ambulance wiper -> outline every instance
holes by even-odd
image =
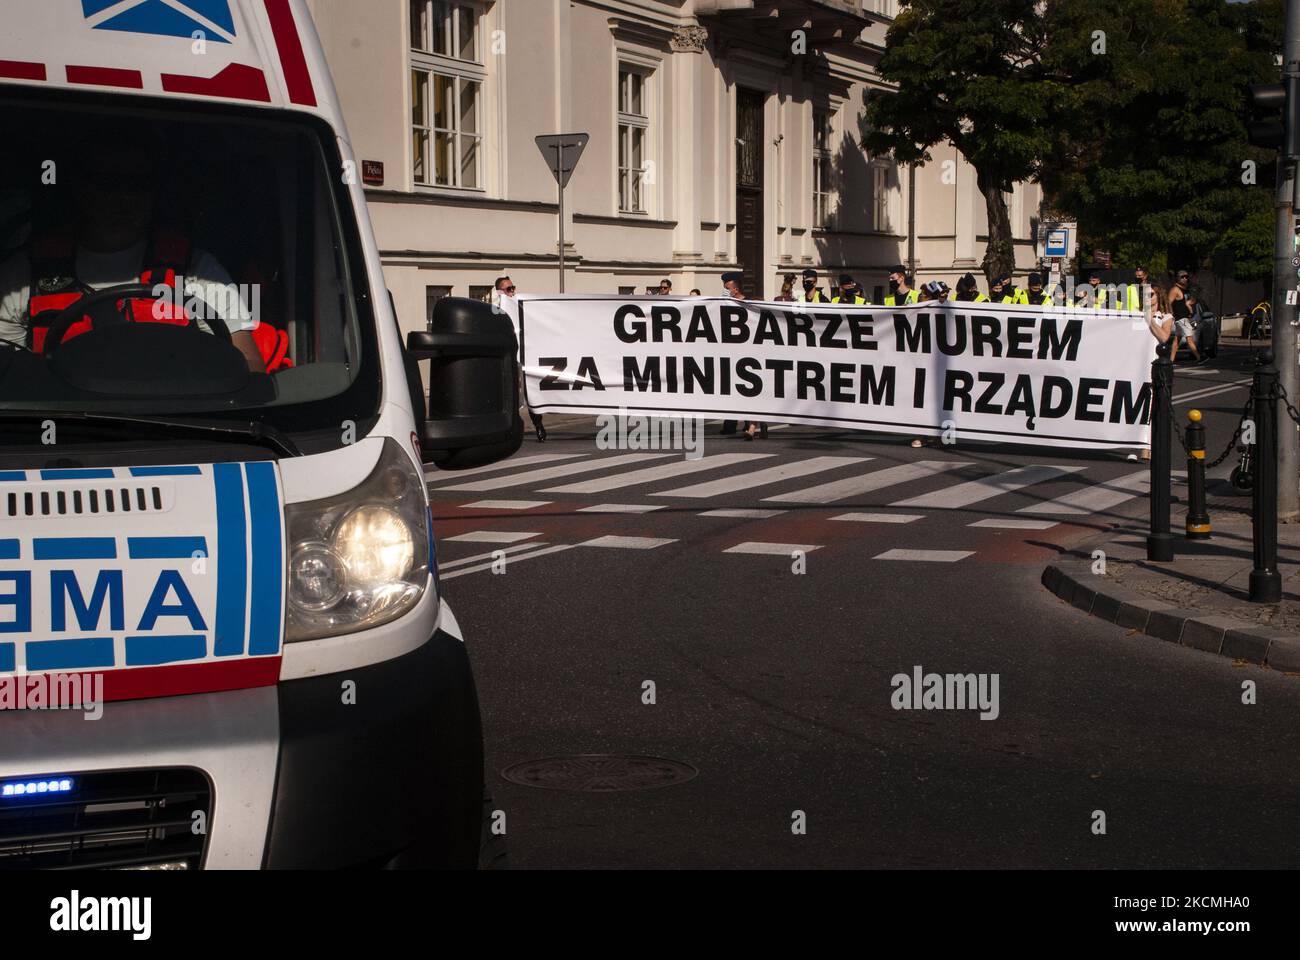
[[[150,429],[163,433],[186,433],[231,443],[247,442],[270,449],[285,456],[298,457],[303,455],[292,439],[274,426],[253,420],[243,423],[223,421],[179,420],[140,416],[97,413],[62,413],[11,411],[0,411],[0,420],[53,420],[57,423],[70,421],[79,423],[137,427]]]

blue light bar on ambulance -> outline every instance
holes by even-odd
[[[4,782],[0,785],[0,798],[7,799],[37,795],[68,793],[74,789],[74,780],[70,778],[43,778],[34,780],[23,780]]]

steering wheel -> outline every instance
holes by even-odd
[[[92,326],[102,322],[106,326],[137,322],[117,307],[117,302],[123,300],[158,300],[153,285],[138,283],[120,285],[87,294],[59,312],[51,321],[44,343],[43,355],[49,356],[57,351],[69,329],[76,323],[84,319],[89,320]],[[229,343],[232,337],[227,323],[215,317],[207,326],[215,335]],[[187,328],[197,332],[202,332],[195,317],[186,308]]]

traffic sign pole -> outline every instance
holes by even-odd
[[[558,260],[559,266],[559,293],[565,293],[567,269],[565,251],[565,188],[574,171],[589,140],[588,133],[537,136],[535,141],[547,162],[558,184],[559,240]]]

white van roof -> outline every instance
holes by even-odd
[[[187,99],[201,99],[314,112],[338,121],[334,92],[312,20],[303,0],[4,0],[3,28],[0,32],[0,88],[13,84]]]

